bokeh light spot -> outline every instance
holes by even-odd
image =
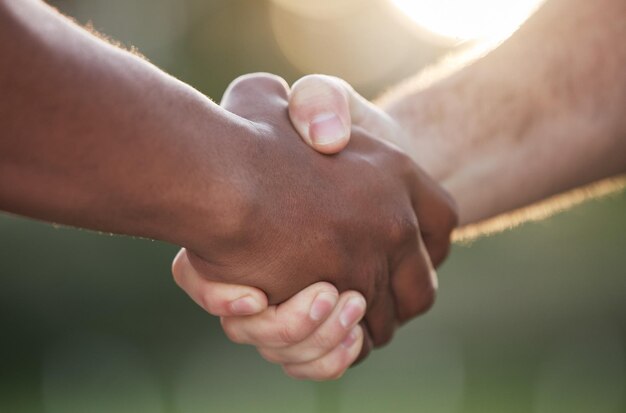
[[[458,40],[498,39],[507,37],[519,27],[545,0],[405,0],[390,0],[395,6],[419,26],[437,35]]]

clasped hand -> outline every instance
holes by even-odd
[[[210,239],[182,249],[173,263],[174,280],[207,312],[221,317],[224,330],[234,342],[255,345],[265,359],[280,364],[291,377],[321,380],[339,377],[354,361],[390,340],[397,325],[427,310],[433,304],[437,282],[434,268],[445,258],[457,217],[452,199],[411,160],[400,147],[405,144],[391,120],[335,77],[312,76],[300,80],[291,91],[283,80],[272,75],[259,74],[240,77],[229,86],[220,105],[249,125],[251,138],[242,143],[221,200],[222,225]]]

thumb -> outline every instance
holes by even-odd
[[[321,153],[330,154],[338,153],[348,144],[352,125],[358,125],[374,136],[393,143],[406,150],[410,150],[409,146],[395,121],[380,108],[361,96],[345,81],[335,77],[323,75],[308,75],[297,81],[292,87],[289,97],[289,114],[293,125],[305,142]]]
[[[289,96],[289,114],[293,125],[305,142],[321,153],[332,154],[340,152],[349,142],[351,125],[351,121],[348,92],[339,79],[322,75],[310,75],[302,78],[294,84]]]

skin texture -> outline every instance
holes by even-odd
[[[410,137],[412,158],[450,192],[458,203],[461,226],[476,224],[497,217],[504,228],[512,222],[501,214],[517,213],[519,209],[572,189],[624,173],[626,169],[626,50],[623,40],[626,36],[626,2],[619,0],[603,0],[591,2],[580,0],[550,0],[515,34],[496,49],[457,72],[429,86],[415,79],[391,91],[378,103]],[[539,208],[550,208],[544,202]]]
[[[243,158],[233,166],[245,189],[237,189],[250,197],[245,217],[237,231],[201,250],[187,253],[189,261],[201,273],[212,280],[236,282],[267,291],[269,304],[281,303],[302,289],[320,280],[328,281],[342,291],[351,289],[362,293],[369,305],[365,321],[375,346],[389,342],[397,322],[402,322],[424,311],[433,304],[436,278],[427,250],[439,261],[447,254],[450,234],[456,223],[454,204],[409,158],[396,148],[355,128],[350,146],[334,157],[320,155],[303,145],[287,116],[288,90],[282,79],[263,74],[245,76],[233,82],[224,95],[222,107],[249,120],[252,126],[259,131],[258,140],[241,154]],[[429,222],[421,227],[417,224],[422,217]]]
[[[43,220],[111,232],[150,237],[184,245],[199,245],[202,238],[190,217],[204,217],[203,223],[215,233],[228,232],[235,218],[229,221],[215,219],[226,204],[237,201],[236,195],[223,189],[233,177],[228,175],[228,162],[236,159],[239,150],[233,143],[244,144],[255,132],[241,119],[227,112],[190,87],[165,74],[142,59],[96,38],[39,1],[0,1],[0,81],[3,97],[0,101],[0,123],[3,129],[0,144],[0,209]]]
[[[365,300],[362,295],[354,291],[339,293],[333,285],[325,282],[316,283],[306,288],[284,303],[266,307],[263,291],[246,286],[227,284],[211,281],[197,271],[188,261],[187,255],[183,249],[175,259],[173,265],[174,277],[179,286],[189,294],[194,301],[209,313],[221,317],[222,325],[227,336],[234,342],[256,346],[263,357],[272,362],[280,364],[288,375],[295,378],[322,380],[339,378],[356,359],[358,355],[365,356],[371,347],[368,336],[360,325],[355,325],[365,315]],[[358,336],[350,346],[344,344],[352,332]],[[246,300],[246,306],[233,306],[232,303]],[[318,312],[314,315],[313,308]]]
[[[234,287],[228,309],[211,304],[194,292],[189,295],[211,308],[252,313],[268,303],[277,305],[317,282],[329,282],[339,290],[312,304],[309,314],[317,323],[331,322],[326,338],[339,330],[347,352],[326,353],[322,366],[351,363],[366,342],[381,346],[390,339],[397,324],[425,311],[433,302],[437,282],[430,255],[436,265],[446,256],[457,219],[453,200],[396,147],[355,128],[350,146],[334,157],[323,156],[304,144],[288,119],[287,89],[283,80],[266,74],[241,78],[231,85],[220,108],[201,94],[134,55],[91,35],[41,2],[0,0],[0,84],[4,94],[0,104],[0,209],[33,218],[104,231],[160,239],[185,247],[177,262],[191,266],[206,280],[245,284],[258,289]],[[324,368],[295,364],[289,370],[299,378]],[[285,332],[284,340],[291,345],[303,337]],[[320,359],[313,349],[306,353],[306,362]],[[268,359],[287,360],[282,355],[266,350]],[[341,313],[331,312],[336,302]]]
[[[538,219],[590,197],[624,187],[624,179],[619,177],[626,169],[626,53],[623,40],[626,36],[626,4],[621,0],[586,1],[582,0],[549,0],[520,30],[491,53],[472,62],[456,60],[400,84],[374,105],[360,96],[343,80],[321,75],[306,76],[294,84],[290,95],[289,110],[292,122],[306,143],[323,153],[335,153],[348,145],[352,124],[361,127],[378,137],[395,143],[450,192],[458,205],[462,227],[456,236],[466,238],[510,227],[529,219]],[[264,356],[266,347],[275,337],[280,318],[271,318],[275,306],[253,316],[239,317],[234,312],[222,313],[224,326],[230,336],[249,335],[260,338],[252,342]],[[326,136],[315,136],[320,129],[311,127],[317,118],[329,119],[329,112],[338,119],[334,130],[324,129]],[[210,283],[203,287],[212,292],[212,301],[226,303],[226,293],[232,286]],[[332,378],[338,373],[328,367],[326,373],[310,369],[311,379]],[[310,337],[317,335],[320,328],[308,323],[303,324]],[[334,350],[332,338],[326,338],[326,353]],[[284,351],[285,358],[271,361],[286,365],[290,351]],[[449,74],[430,81],[436,71]],[[295,325],[306,322],[302,314],[300,319],[289,321]],[[188,272],[188,266],[179,266],[178,272]],[[580,190],[570,189],[592,184]]]

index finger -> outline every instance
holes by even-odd
[[[172,262],[172,273],[175,281],[196,303],[212,315],[219,316],[240,316],[260,313],[268,307],[266,295],[259,289],[252,287],[211,281],[198,272],[189,260],[186,249],[182,248]]]

